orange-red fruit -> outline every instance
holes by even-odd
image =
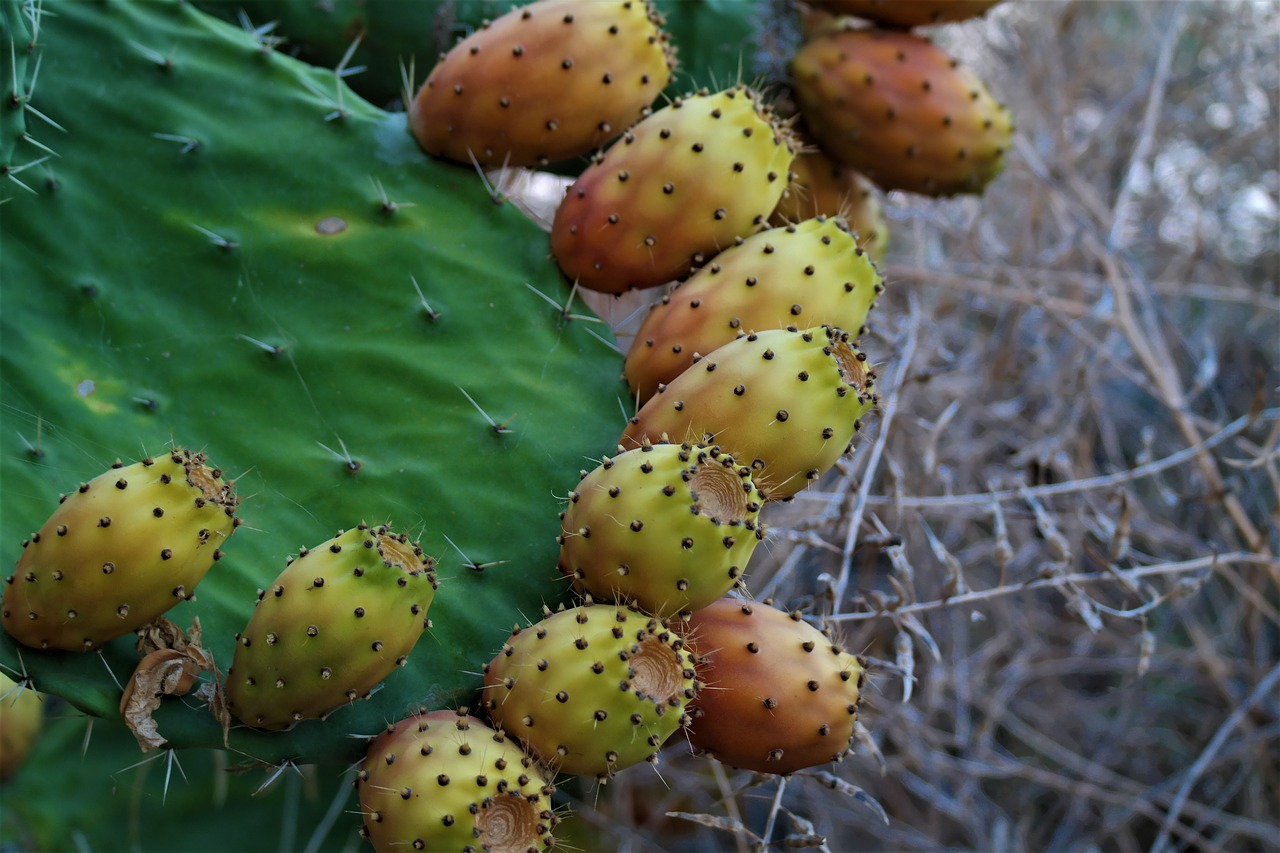
[[[853,15],[871,21],[882,26],[906,28],[953,22],[980,16],[1002,0],[809,0],[811,6],[840,15]]]
[[[798,152],[791,166],[792,180],[787,193],[780,202],[770,221],[773,226],[780,226],[822,216],[843,218],[855,236],[857,245],[875,259],[884,258],[889,242],[890,230],[884,214],[879,191],[871,181],[855,169],[835,160],[819,149],[814,148]]]
[[[791,65],[793,92],[810,132],[828,155],[864,173],[880,187],[936,196],[981,192],[1000,172],[1014,131],[1010,115],[975,74],[925,38],[901,31],[842,29],[815,37],[798,50]]]
[[[849,752],[865,673],[865,661],[836,645],[830,637],[795,614],[784,612],[765,603],[723,598],[694,613],[685,623],[676,625],[695,654],[695,669],[706,687],[690,705],[692,723],[687,735],[692,747],[734,767],[760,772],[783,774],[840,760]]]
[[[426,153],[469,164],[473,158],[482,166],[534,166],[581,155],[598,149],[647,114],[654,99],[670,81],[675,59],[659,15],[643,0],[539,0],[496,19],[457,44],[438,62],[409,109],[410,129]]]
[[[738,86],[715,93],[701,92],[679,99],[641,121],[586,169],[568,190],[555,215],[551,235],[552,252],[566,277],[587,289],[614,294],[661,285],[686,275],[725,247],[763,227],[785,191],[794,154],[791,135],[751,88]]]

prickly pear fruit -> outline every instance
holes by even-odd
[[[566,277],[587,289],[610,293],[657,286],[683,276],[737,239],[760,229],[779,202],[787,184],[794,149],[790,134],[755,92],[741,85],[715,93],[701,92],[677,100],[641,121],[588,167],[566,193],[556,213],[551,234],[552,251]]]
[[[840,15],[850,15],[859,17],[884,27],[907,28],[959,21],[980,16],[1002,0],[809,0],[812,7]]]
[[[757,519],[763,500],[752,480],[751,471],[713,447],[653,443],[604,460],[569,493],[569,504],[561,519],[559,570],[574,579],[574,587],[598,600],[617,600],[664,618],[703,607],[740,583],[746,564],[764,532]]]
[[[697,355],[704,355],[748,332],[780,329],[792,324],[804,329],[826,324],[859,333],[884,284],[872,260],[856,246],[856,240],[842,220],[819,218],[766,230],[722,252],[652,307],[637,331],[624,363],[624,374],[633,392],[642,403],[692,365]]]
[[[219,469],[207,466],[205,454],[176,448],[165,455],[125,466],[122,462],[62,498],[59,506],[36,534],[24,543],[15,573],[6,580],[0,613],[5,631],[23,644],[37,648],[87,652],[149,623],[176,604],[192,597],[196,586],[222,554],[221,547],[240,522],[235,513],[238,499]]]
[[[890,230],[883,212],[879,191],[869,179],[855,169],[834,160],[818,148],[802,150],[794,159],[791,170],[792,180],[787,193],[776,209],[770,222],[776,226],[799,222],[809,218],[823,216],[844,218],[856,238],[857,245],[875,259],[883,258],[887,250]]]
[[[797,51],[790,68],[794,95],[810,131],[828,155],[859,170],[884,189],[898,189],[935,196],[980,192],[1001,172],[1014,130],[1010,115],[975,74],[926,39],[905,31],[841,29],[814,37]]]
[[[415,850],[440,851],[534,851],[555,845],[551,831],[558,821],[551,808],[552,780],[518,744],[463,711],[422,712],[392,724],[372,741],[355,783],[364,823],[360,833],[381,853]]]
[[[429,623],[427,615],[437,587],[433,560],[403,534],[394,533],[385,525],[375,528],[362,524],[311,549],[302,549],[267,590],[259,591],[257,605],[245,630],[238,635],[233,664],[227,675],[227,696],[230,712],[252,727],[275,730],[289,728],[299,721],[326,716],[330,712],[368,694],[373,687],[403,664]]]
[[[789,498],[831,467],[849,448],[862,416],[875,405],[874,376],[863,354],[851,345],[848,334],[838,328],[820,327],[802,331],[793,327],[747,334],[704,356],[644,404],[631,419],[619,443],[629,449],[647,442],[686,440],[714,444],[753,469],[755,482],[768,501]]]
[[[515,628],[499,653],[484,667],[485,704],[495,725],[515,736],[556,771],[605,779],[624,768],[646,760],[656,763],[659,746],[685,722],[685,705],[698,691],[691,659],[680,637],[671,632],[663,621],[628,607],[592,603],[562,610],[527,628]]]
[[[12,776],[24,762],[43,726],[44,703],[42,697],[26,684],[17,682],[0,671],[0,782],[4,782]]]
[[[803,620],[798,613],[787,613],[761,602],[724,598],[693,614],[685,623],[675,625],[695,651],[698,676],[707,686],[691,705],[690,745],[727,764],[751,771],[784,774],[838,760],[848,753],[865,675],[865,661],[836,645],[829,636]]]
[[[481,166],[534,166],[589,153],[608,142],[647,113],[652,102],[670,80],[675,61],[659,15],[643,0],[540,0],[505,14],[460,42],[441,59],[417,94],[409,113],[411,131],[426,153],[469,164],[473,156]]]

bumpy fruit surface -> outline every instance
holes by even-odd
[[[644,0],[540,0],[503,15],[460,42],[441,59],[419,91],[410,110],[410,129],[426,153],[469,164],[473,158],[482,166],[535,166],[592,152],[641,119],[670,79],[675,62],[659,17]]]
[[[882,26],[906,28],[953,22],[978,17],[997,4],[1002,0],[810,0],[810,6],[840,15],[852,15],[871,21]]]
[[[748,334],[725,345],[695,363],[641,407],[623,433],[619,445],[629,449],[650,441],[690,441],[717,445],[753,470],[755,482],[768,501],[790,497],[827,471],[849,448],[862,416],[875,405],[874,374],[867,366],[865,356],[851,345],[848,334],[836,328],[823,327],[801,331],[793,327]]]
[[[839,219],[813,219],[761,232],[724,251],[653,306],[636,333],[624,364],[624,377],[641,403],[692,365],[696,359],[745,334],[794,326],[804,328],[830,324],[859,334],[884,284],[870,257],[857,246],[855,237]]]
[[[169,454],[127,465],[119,463],[63,498],[45,525],[26,542],[14,575],[6,580],[0,613],[5,631],[22,643],[35,648],[87,651],[144,626],[181,601],[191,598],[198,583],[222,554],[221,547],[240,522],[234,514],[238,499],[219,469],[208,466],[204,454],[176,448]]]
[[[980,192],[1001,172],[1014,130],[1008,110],[994,99],[981,79],[928,40],[907,31],[841,29],[812,38],[797,51],[790,68],[794,95],[811,133],[828,155],[859,170],[884,189],[897,189],[938,196]]]
[[[884,214],[879,191],[871,181],[855,169],[834,160],[819,149],[813,148],[798,153],[791,167],[792,179],[788,193],[775,210],[771,222],[775,227],[821,216],[844,218],[856,238],[857,245],[875,259],[884,258],[889,243],[890,229]]]
[[[514,629],[501,651],[485,667],[485,702],[494,724],[517,737],[547,764],[558,771],[606,779],[617,771],[646,760],[655,761],[661,744],[686,722],[685,706],[698,690],[691,658],[682,640],[659,619],[625,606],[589,604],[551,614],[530,627]]]
[[[793,154],[791,136],[753,90],[740,86],[714,93],[702,92],[679,99],[640,122],[587,168],[567,192],[556,213],[551,234],[552,251],[566,277],[587,289],[610,293],[657,286],[683,276],[740,237],[761,229],[786,189]]]
[[[691,706],[692,723],[688,738],[692,746],[729,765],[758,772],[783,774],[841,759],[848,753],[865,674],[864,661],[840,648],[829,636],[803,620],[798,613],[786,613],[765,603],[724,598],[693,614],[685,623],[676,625],[695,652],[698,675],[708,685]]]
[[[362,524],[294,557],[269,588],[260,592],[251,620],[240,634],[232,666],[227,675],[227,695],[230,712],[252,727],[277,730],[291,727],[301,720],[317,718],[362,697],[404,663],[428,624],[427,614],[437,587],[433,560],[403,534],[394,534],[386,525],[374,529]]]
[[[750,470],[716,448],[656,443],[607,458],[570,492],[568,508],[563,512],[559,569],[574,580],[574,587],[598,600],[617,600],[663,618],[703,607],[740,583],[749,558],[764,534],[758,518],[763,500],[752,479]]]
[[[551,804],[552,780],[518,744],[464,712],[436,711],[414,715],[392,725],[372,741],[356,781],[364,824],[361,833],[381,853],[418,850],[435,851],[535,851],[554,846],[551,830],[557,822]]]
[[[0,782],[4,782],[12,776],[24,762],[43,727],[44,704],[42,697],[28,686],[16,682],[0,671]]]

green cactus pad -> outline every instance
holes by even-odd
[[[556,490],[584,459],[614,445],[624,395],[607,327],[565,318],[533,289],[561,300],[566,292],[546,252],[546,236],[510,205],[494,204],[477,175],[425,159],[407,131],[405,118],[368,106],[333,76],[273,52],[260,35],[222,23],[182,3],[98,4],[45,2],[38,108],[65,128],[57,157],[26,173],[34,193],[21,192],[0,208],[3,368],[0,558],[12,562],[64,492],[116,459],[140,458],[177,443],[205,450],[236,482],[244,524],[198,592],[168,614],[182,628],[199,616],[206,647],[225,670],[259,589],[268,585],[287,555],[357,521],[396,523],[438,561],[441,590],[432,607],[433,631],[370,699],[282,734],[231,729],[230,748],[263,760],[353,761],[361,751],[351,732],[371,733],[425,703],[440,707],[474,704],[480,669],[511,623],[567,592],[556,570]],[[40,690],[64,696],[85,711],[116,720],[120,687],[138,661],[129,636],[94,654],[22,651],[23,663]],[[171,699],[155,715],[160,731],[174,747],[222,746],[223,728],[206,710]],[[0,637],[0,661],[20,670],[17,647]]]

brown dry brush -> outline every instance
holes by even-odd
[[[832,850],[927,849],[1263,850],[1280,840],[1280,572],[1276,495],[1280,490],[1280,249],[1277,228],[1280,25],[1271,2],[1009,2],[984,20],[950,27],[937,39],[975,68],[1014,111],[1019,134],[1005,174],[981,197],[938,202],[891,196],[892,248],[880,264],[889,284],[864,347],[879,358],[883,403],[850,461],[790,504],[770,507],[774,535],[750,579],[751,591],[833,627],[848,646],[883,661],[863,705],[868,738],[846,762],[780,782],[669,752],[660,774],[625,773],[581,811],[619,849],[750,849],[810,846]]]

